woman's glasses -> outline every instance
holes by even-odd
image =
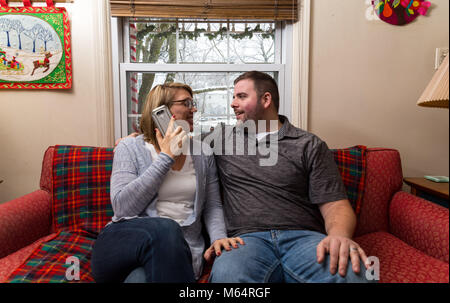
[[[185,98],[187,99],[181,100],[170,101],[171,104],[176,103],[182,104],[188,108],[191,109],[194,107],[197,107],[197,102],[190,98]]]

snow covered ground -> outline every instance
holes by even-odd
[[[33,53],[29,51],[20,50],[13,48],[7,47],[0,45],[1,49],[6,52],[6,60],[11,61],[15,55],[17,61],[24,66],[24,69],[19,71],[11,70],[0,70],[0,78],[1,80],[14,82],[19,81],[35,81],[43,78],[48,75],[54,70],[61,60],[62,56],[62,52],[52,53],[53,56],[49,58],[50,62],[50,67],[48,71],[44,73],[45,68],[41,67],[36,69],[33,76],[30,76],[34,68],[33,62],[37,60],[42,61],[45,59],[45,55],[43,51],[39,52]],[[1,60],[0,65],[3,64],[3,60]]]

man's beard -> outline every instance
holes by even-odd
[[[260,100],[257,104],[256,108],[251,112],[249,113],[244,113],[244,119],[238,119],[236,125],[238,125],[250,120],[254,121],[257,125],[259,119],[260,120],[265,120],[264,117],[264,109],[261,103],[261,101]]]

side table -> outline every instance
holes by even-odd
[[[411,186],[411,194],[430,200],[448,208],[449,204],[449,183],[440,183],[431,181],[424,178],[411,177],[407,177],[402,180],[408,185]]]

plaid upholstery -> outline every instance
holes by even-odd
[[[79,261],[79,280],[74,279],[70,282],[93,282],[94,280],[91,275],[91,269],[90,262],[91,250],[94,243],[95,239],[89,237],[89,234],[82,231],[74,232],[62,231],[53,239],[40,245],[25,262],[10,275],[8,282],[15,283],[31,282],[36,283],[52,283],[69,282],[66,276],[66,270],[70,275],[76,273],[73,269],[74,264],[69,257],[76,257]]]
[[[82,230],[92,234],[94,238],[100,231],[110,220],[113,214],[110,198],[110,177],[112,169],[113,155],[113,148],[107,148],[89,147],[75,146],[56,146],[54,151],[53,164],[53,223],[56,230]]]
[[[360,213],[362,198],[363,198],[366,172],[366,147],[361,145],[356,146],[344,149],[333,149],[331,150],[333,154],[344,184],[346,189],[347,195],[350,202],[357,215]]]

